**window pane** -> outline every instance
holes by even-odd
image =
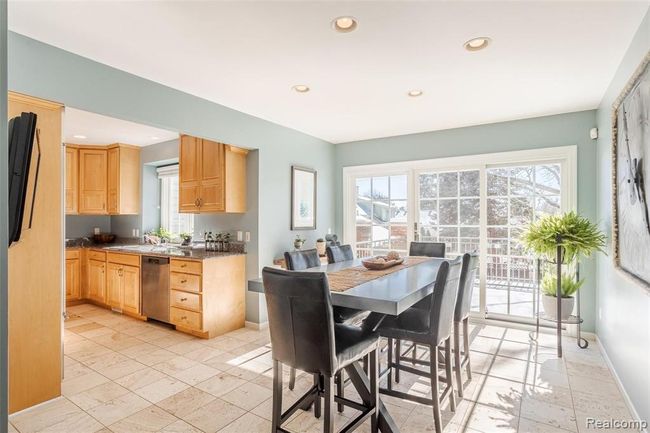
[[[488,196],[504,196],[508,194],[508,170],[503,168],[496,169],[487,169],[487,192]]]
[[[437,241],[438,239],[438,231],[436,227],[427,226],[424,226],[420,227],[420,241],[426,242],[429,241]]]
[[[479,225],[480,205],[480,199],[460,199],[460,225]]]
[[[371,202],[367,201],[357,201],[356,210],[356,222],[359,224],[367,224],[371,222],[372,206]]]
[[[506,225],[508,221],[508,198],[488,198],[487,201],[487,221],[488,225]]]
[[[437,200],[421,200],[420,203],[420,210],[419,214],[420,224],[427,225],[437,225],[438,223]]]
[[[373,204],[373,222],[377,224],[383,224],[389,222],[389,210],[388,203],[376,202],[376,200]]]
[[[457,171],[452,173],[441,173],[439,176],[439,193],[440,197],[458,197],[458,175]]]
[[[539,165],[535,166],[535,173],[536,193],[542,195],[560,195],[560,164],[550,164],[548,165]]]
[[[407,175],[400,175],[398,176],[391,176],[390,181],[390,199],[400,199],[407,200]]]
[[[390,234],[391,232],[391,241],[390,248],[393,250],[397,250],[406,251],[407,247],[407,225],[391,225]]]
[[[437,185],[438,179],[437,174],[421,174],[419,177],[420,198],[437,198]]]
[[[530,195],[533,191],[533,186],[534,166],[529,166],[525,167],[514,167],[511,169],[510,186],[510,195]]]
[[[371,180],[368,178],[360,178],[356,180],[356,195],[358,201],[365,200],[365,201],[370,200],[371,196]]]
[[[480,184],[479,171],[467,171],[465,172],[460,172],[460,195],[465,197],[470,196],[478,197],[480,193]]]
[[[439,201],[440,223],[442,225],[458,225],[458,199],[442,199]]]
[[[375,200],[389,200],[389,177],[376,177],[372,179],[372,198]]]
[[[400,201],[391,201],[391,223],[397,222],[400,223],[407,223],[407,203],[404,199]]]
[[[526,197],[512,197],[510,204],[510,225],[516,226],[517,225],[527,225],[531,223],[533,218],[533,199]]]
[[[559,213],[560,209],[560,196],[539,196],[536,198],[535,213],[535,218],[537,219],[545,215],[553,215]]]

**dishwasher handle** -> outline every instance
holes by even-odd
[[[143,258],[143,262],[147,264],[154,265],[165,265],[169,264],[169,258],[157,257],[150,257],[144,256]]]

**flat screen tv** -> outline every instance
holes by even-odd
[[[33,113],[24,112],[20,115],[9,120],[8,137],[8,221],[9,229],[8,238],[9,246],[20,239],[27,195],[27,191],[32,152],[36,128],[37,116]],[[36,184],[35,178],[34,189]]]

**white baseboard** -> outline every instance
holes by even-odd
[[[247,321],[245,321],[245,327],[257,330],[261,330],[268,329],[268,320],[267,322],[259,323]]]
[[[638,413],[634,405],[620,379],[613,364],[610,359],[606,351],[605,347],[602,343],[597,334],[595,334],[595,338],[598,345],[601,353],[605,361],[612,373],[614,377],[618,387],[622,394],[625,402],[632,416],[636,420],[642,420]],[[642,433],[648,433],[648,429],[644,429]]]

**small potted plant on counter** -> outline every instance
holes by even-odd
[[[181,243],[182,246],[187,246],[191,245],[192,239],[192,235],[188,233],[180,233],[179,236],[182,242]]]
[[[316,248],[318,253],[321,257],[325,256],[326,252],[326,242],[323,238],[319,238],[316,242]]]
[[[294,247],[296,250],[300,250],[302,247],[305,241],[306,240],[299,235],[297,235],[293,243]]]
[[[544,295],[542,303],[546,316],[557,321],[557,282],[559,271],[562,265],[568,266],[572,265],[581,257],[588,257],[596,251],[604,253],[605,241],[606,237],[593,222],[573,212],[568,212],[563,214],[546,216],[533,223],[531,223],[523,234],[521,240],[526,250],[546,259],[547,263],[551,264],[555,271],[548,274],[542,282],[542,288]],[[579,289],[584,281],[576,281],[572,273],[562,273],[561,277],[561,319],[566,320],[572,313],[574,302],[573,296]],[[558,246],[560,248],[560,264],[557,263]]]

